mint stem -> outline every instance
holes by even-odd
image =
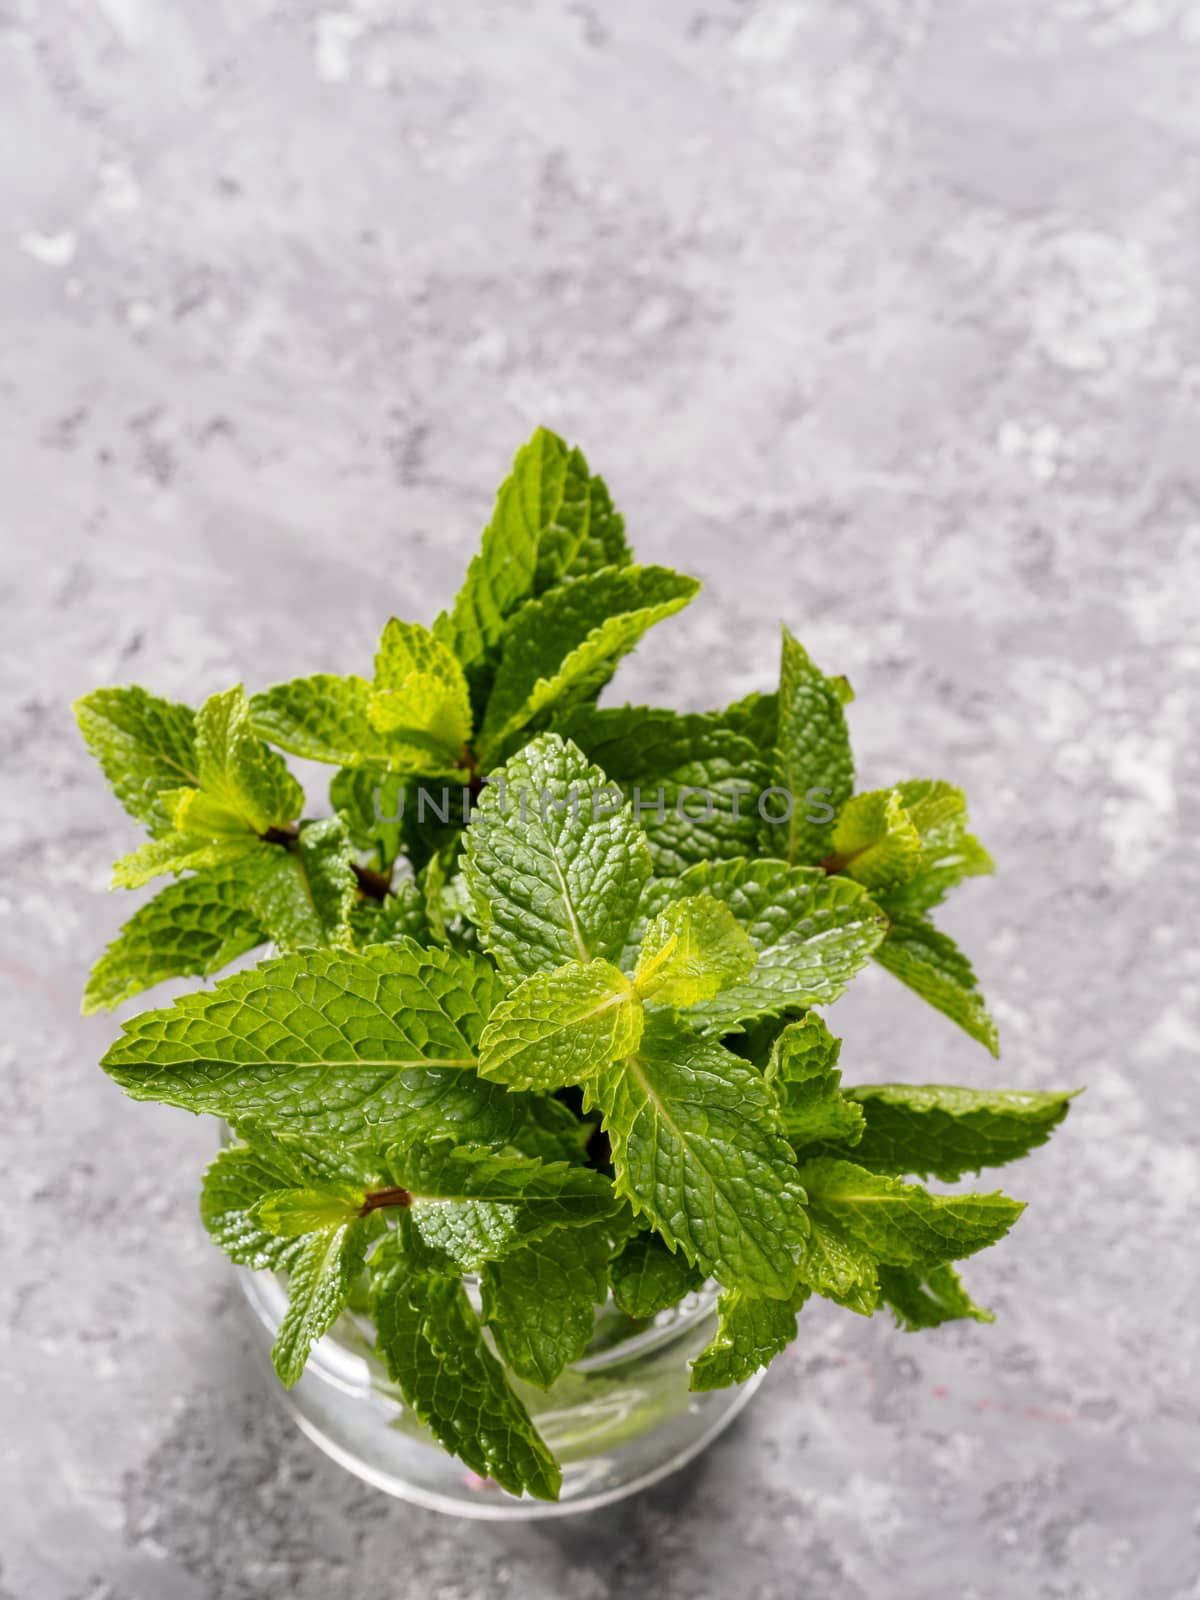
[[[362,894],[369,898],[382,901],[390,891],[390,875],[352,862],[351,866]],[[270,828],[260,836],[264,841],[289,847],[299,839],[299,828],[296,823]]]
[[[394,1186],[367,1193],[358,1214],[360,1216],[365,1216],[376,1210],[393,1206],[406,1207],[411,1204],[412,1196],[408,1190],[398,1186]]]

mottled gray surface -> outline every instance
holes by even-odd
[[[4,748],[0,946],[5,991],[0,1414],[0,1596],[5,1600],[377,1600],[559,1597],[1193,1600],[1200,1594],[1197,1499],[1197,1137],[1195,640],[1200,591],[1198,272],[1200,8],[1193,0],[861,0],[359,5],[339,12],[279,0],[8,0],[0,15]],[[186,1116],[126,1103],[94,1066],[116,1024],[76,1016],[84,968],[130,906],[105,895],[108,865],[135,837],[84,757],[66,703],[92,684],[132,678],[191,700],[230,683],[361,667],[388,612],[426,619],[453,588],[513,448],[540,419],[576,437],[608,477],[644,558],[678,562],[710,580],[703,598],[621,674],[628,694],[703,706],[770,682],[780,614],[859,689],[852,720],[866,782],[923,771],[965,782],[1001,875],[964,893],[948,920],[976,954],[1006,1040],[1000,1066],[876,971],[840,1009],[850,1075],[1089,1088],[1062,1134],[1010,1181],[1032,1206],[1011,1238],[969,1270],[999,1322],[914,1337],[821,1306],[738,1428],[684,1477],[606,1515],[523,1530],[457,1525],[386,1500],[342,1474],[295,1434],[249,1361],[237,1296],[195,1219],[195,1178],[213,1135]]]

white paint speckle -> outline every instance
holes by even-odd
[[[1154,326],[1159,310],[1159,290],[1145,247],[1139,242],[1096,232],[1069,232],[1056,235],[1031,253],[1035,279],[1032,307],[1034,337],[1049,360],[1058,367],[1079,373],[1103,371],[1114,362],[1121,346],[1138,339]]]
[[[130,170],[123,162],[108,161],[101,164],[98,174],[101,204],[109,211],[120,215],[138,210],[141,203],[140,189]]]
[[[1175,741],[1169,738],[1133,732],[1113,742],[1109,755],[1109,770],[1116,789],[1106,797],[1099,821],[1099,831],[1111,849],[1114,870],[1126,880],[1138,879],[1160,861],[1163,837],[1170,829],[1176,803],[1174,779]]]
[[[803,22],[806,8],[802,5],[778,3],[759,8],[749,17],[736,36],[733,47],[735,55],[746,61],[768,63],[780,60],[786,56],[795,33]]]
[[[128,50],[137,51],[145,40],[147,30],[147,10],[142,0],[99,0],[99,8]]]
[[[351,76],[352,64],[351,46],[363,33],[365,25],[362,19],[348,12],[323,12],[316,17],[314,27],[314,63],[318,78],[327,83],[346,82]]]
[[[73,230],[66,229],[53,233],[26,232],[19,235],[18,246],[28,255],[42,264],[56,268],[61,268],[69,264],[74,258],[78,243],[77,236]]]

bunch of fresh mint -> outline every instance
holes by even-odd
[[[150,837],[115,866],[115,884],[133,888],[165,873],[176,879],[134,914],[91,972],[83,1008],[111,1007],[165,978],[210,974],[261,945],[278,955],[128,1023],[103,1065],[128,1094],[222,1117],[236,1134],[205,1174],[200,1208],[209,1233],[237,1264],[282,1274],[290,1299],[273,1357],[288,1386],[348,1304],[370,1308],[380,1356],[411,1410],[453,1454],[509,1490],[555,1499],[561,1474],[510,1379],[547,1388],[589,1345],[596,1305],[609,1296],[630,1319],[650,1319],[711,1277],[720,1285],[719,1331],[691,1370],[695,1390],[737,1383],[771,1360],[796,1334],[796,1314],[813,1292],[867,1316],[886,1306],[910,1329],[990,1315],[967,1296],[951,1264],[1002,1237],[1022,1208],[999,1193],[932,1193],[909,1176],[946,1180],[1026,1154],[1065,1116],[1069,1096],[927,1086],[842,1086],[836,1041],[819,1014],[873,958],[995,1053],[996,1035],[966,958],[928,915],[952,887],[992,865],[968,829],[962,791],[924,778],[855,795],[843,679],[826,677],[785,631],[780,688],[707,715],[595,704],[618,661],[653,624],[686,606],[698,584],[663,568],[635,566],[605,484],[557,436],[540,429],[517,456],[455,605],[432,625],[389,621],[369,679],[316,674],[247,697],[235,687],[193,709],[134,688],[99,689],[76,706],[83,735],[121,801]],[[304,793],[277,750],[333,765],[331,815],[306,820]]]

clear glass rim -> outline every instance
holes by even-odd
[[[719,1289],[710,1281],[672,1308],[669,1321],[656,1320],[647,1327],[569,1365],[565,1370],[588,1375],[618,1366],[680,1338],[715,1310]],[[334,1330],[316,1345],[308,1362],[325,1378],[343,1388],[357,1390],[370,1385],[365,1350],[355,1348]],[[287,1305],[286,1289],[275,1273],[239,1267],[235,1269],[241,1288],[255,1315],[273,1333],[277,1330]]]

